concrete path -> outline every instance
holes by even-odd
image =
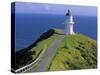
[[[46,69],[48,62],[52,59],[56,52],[56,49],[59,44],[64,36],[65,35],[61,35],[57,38],[58,39],[54,41],[52,45],[48,48],[42,57],[39,63],[38,63],[36,67],[34,67],[30,70],[27,72],[42,72],[46,71]]]

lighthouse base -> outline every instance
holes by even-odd
[[[70,33],[66,33],[66,35],[74,35],[76,33],[74,32]]]

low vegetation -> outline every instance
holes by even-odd
[[[58,37],[59,35],[55,33],[55,30],[53,29],[51,29],[41,35],[39,39],[37,39],[37,41],[28,47],[24,49],[23,49],[16,53],[16,65],[15,69],[21,68],[22,67],[32,62],[37,59],[37,58],[41,53],[44,47],[45,44],[47,47],[51,45]]]
[[[47,70],[50,71],[57,71],[68,70],[83,69],[97,68],[97,46],[96,41],[90,38],[80,34],[77,34],[73,35],[69,35],[64,37],[62,41],[57,48],[56,53],[52,60],[50,61],[49,62],[47,66]]]

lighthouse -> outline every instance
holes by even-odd
[[[67,19],[65,23],[66,27],[66,35],[73,35],[74,33],[73,28],[74,20],[73,22],[73,17],[70,10],[69,9],[67,14],[66,12]]]

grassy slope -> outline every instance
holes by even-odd
[[[27,47],[25,50],[25,52],[19,52],[16,57],[17,59],[16,68],[19,68],[28,64],[34,61],[39,55],[39,53],[40,55],[42,50],[43,50],[45,44],[48,48],[53,42],[54,41],[58,38],[59,35],[54,32],[53,32],[51,36],[52,29],[51,31],[49,31],[46,33],[42,34],[41,38],[39,38],[39,39],[36,43],[36,44],[32,46],[33,47],[28,49]],[[47,35],[51,34],[50,35],[50,36]],[[48,37],[47,38],[47,36],[48,36]],[[24,51],[24,50],[23,49],[23,51]]]
[[[54,57],[49,63],[47,66],[47,70],[50,71],[55,71],[64,70],[77,69],[81,69],[96,68],[97,66],[97,50],[96,41],[89,38],[80,34],[75,34],[77,35],[73,35],[65,36],[64,38],[60,44],[57,49],[57,51]]]

